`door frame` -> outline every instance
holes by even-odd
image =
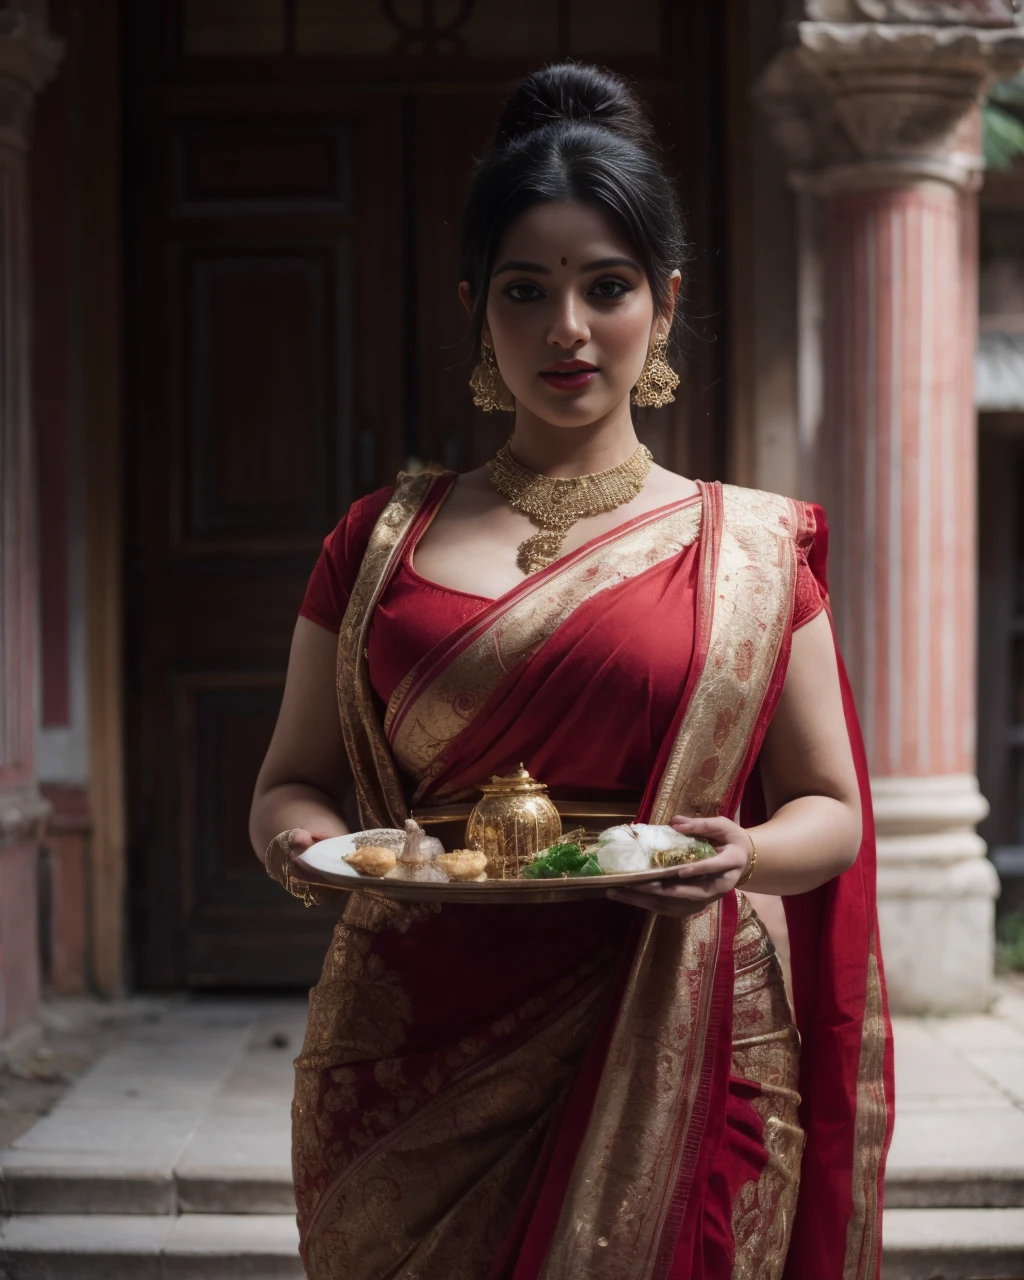
[[[79,240],[89,250],[81,255],[81,291],[76,301],[82,354],[80,387],[83,454],[86,677],[88,705],[88,788],[91,813],[88,865],[89,971],[94,988],[107,997],[117,996],[127,988],[127,886],[124,696],[124,576],[122,284],[121,24],[118,0],[90,0],[88,18],[78,25],[80,79],[77,88],[81,139],[78,182]]]

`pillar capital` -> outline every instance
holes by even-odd
[[[990,0],[977,0],[977,5],[929,4],[921,0],[819,0],[807,7],[818,14],[854,10],[856,20],[812,17],[792,24],[790,44],[768,65],[756,88],[758,100],[772,122],[774,135],[791,165],[793,184],[822,192],[934,182],[969,190],[978,186],[981,166],[978,107],[990,83],[1024,66],[1024,29],[1010,19],[1001,25],[980,25]],[[973,9],[980,23],[894,20],[901,15]],[[885,14],[884,20],[862,20],[875,12]]]

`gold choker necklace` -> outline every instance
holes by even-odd
[[[487,464],[494,487],[509,503],[512,508],[528,515],[541,529],[518,546],[517,565],[525,575],[549,566],[558,559],[567,531],[581,518],[611,511],[635,498],[641,491],[653,461],[651,452],[643,444],[624,462],[606,471],[567,478],[554,478],[534,473],[515,461],[506,443]]]

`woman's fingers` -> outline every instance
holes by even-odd
[[[297,828],[288,831],[288,845],[290,858],[294,860],[298,858],[316,843],[322,840],[330,838],[329,834],[311,832],[305,829]]]
[[[619,888],[607,891],[610,898],[637,907],[673,915],[689,915],[721,897],[733,888],[747,864],[747,853],[735,840],[735,835],[742,830],[726,819],[698,820],[703,823],[720,825],[722,837],[729,837],[711,858],[666,869],[660,879],[625,888]]]
[[[707,818],[692,818],[685,815],[675,815],[672,819],[670,825],[682,834],[707,840],[712,843],[729,839],[736,831],[736,825],[729,819],[718,816]]]
[[[692,900],[678,896],[659,895],[635,890],[621,889],[623,890],[609,890],[607,894],[608,898],[626,905],[649,911],[653,911],[678,917],[685,917],[696,913],[707,905],[706,899]]]
[[[666,869],[665,879],[682,879],[689,880],[703,876],[719,875],[730,870],[743,869],[746,864],[746,856],[734,846],[727,846],[719,851],[714,857],[695,862],[683,864]]]
[[[721,896],[728,891],[730,881],[721,877],[707,877],[703,882],[657,882],[608,890],[609,894],[628,894],[647,904],[665,900],[676,901],[680,900],[698,902],[705,902]]]

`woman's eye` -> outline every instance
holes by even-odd
[[[631,286],[619,279],[608,279],[598,281],[590,290],[592,295],[605,300],[616,299],[631,291]]]
[[[542,296],[540,289],[534,284],[527,282],[520,282],[510,285],[506,290],[506,295],[515,301],[532,301]]]

